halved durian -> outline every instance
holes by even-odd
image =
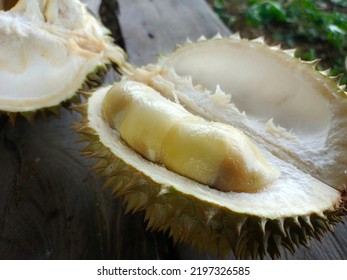
[[[100,158],[94,169],[107,178],[106,185],[111,187],[116,195],[124,197],[128,211],[145,210],[149,228],[166,231],[177,241],[182,241],[209,252],[224,256],[231,251],[239,258],[279,257],[282,246],[293,252],[299,244],[306,246],[311,237],[318,238],[341,218],[346,209],[347,161],[347,98],[342,86],[338,86],[338,78],[331,78],[315,69],[317,62],[305,62],[293,57],[293,52],[267,46],[261,40],[247,41],[235,36],[229,38],[217,37],[211,40],[203,40],[180,47],[157,63],[136,69],[119,83],[98,89],[81,109],[84,118],[75,128],[83,135],[81,140],[90,142],[83,151],[87,156]],[[258,174],[259,178],[272,178],[255,190],[249,187],[248,178],[233,181],[234,188],[220,191],[213,183],[198,179],[190,174],[204,165],[204,161],[215,163],[217,172],[225,170],[224,151],[220,142],[196,137],[201,131],[191,127],[190,117],[186,118],[186,111],[213,126],[217,123],[222,123],[222,127],[231,127],[241,133],[242,137],[228,135],[235,148],[243,150],[230,156],[237,162],[244,162],[246,157],[252,163],[264,162]],[[242,164],[234,170],[230,180],[250,174],[250,165]],[[166,114],[172,110],[167,108],[157,110],[157,96],[171,103],[173,115]],[[176,148],[180,133],[186,138],[193,134],[194,141]],[[174,146],[167,163],[156,159],[165,150]],[[176,158],[180,158],[183,172],[171,167]],[[191,149],[197,150],[202,156],[197,160]],[[249,142],[256,147],[250,150],[244,142]],[[222,160],[214,159],[214,154],[221,154]],[[148,93],[152,95],[149,99],[140,97]],[[135,104],[133,98],[138,98],[142,104]],[[163,123],[166,128],[158,132],[156,127],[163,127]],[[190,159],[194,160],[194,165],[186,164]]]
[[[78,90],[100,85],[102,76],[106,71],[106,64],[115,63],[126,70],[126,56],[123,50],[112,43],[112,39],[108,35],[109,31],[105,28],[88,12],[83,4],[77,0],[21,0],[17,1],[1,1],[0,13],[0,112],[7,113],[13,122],[17,112],[31,120],[37,110],[47,109],[55,113],[59,110],[55,107],[65,101],[73,100],[75,95]]]

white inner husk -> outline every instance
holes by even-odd
[[[56,105],[72,97],[85,81],[87,74],[95,70],[96,66],[103,65],[111,59],[117,59],[121,52],[118,53],[118,47],[112,45],[106,35],[106,30],[86,11],[85,6],[78,1],[34,0],[19,1],[15,7],[8,11],[0,11],[0,110],[9,112],[28,111]]]
[[[126,79],[139,81],[149,85],[174,102],[179,102],[190,111],[207,119],[232,125],[244,132],[259,145],[283,160],[338,190],[342,191],[347,188],[347,98],[343,88],[338,86],[334,80],[317,71],[308,63],[304,63],[277,48],[270,48],[262,43],[236,39],[214,39],[185,45],[166,57],[163,57],[158,65],[150,65],[136,70],[132,76]]]
[[[318,76],[308,76],[306,72],[309,66],[302,63],[292,63],[293,58],[280,51],[274,51],[260,43],[243,40],[211,40],[198,43],[196,47],[184,47],[177,50],[163,62],[164,66],[175,69],[176,73],[181,76],[191,76],[194,85],[200,84],[213,92],[218,84],[223,91],[231,95],[232,101],[241,112],[245,111],[248,116],[263,121],[267,121],[272,118],[283,127],[292,130],[296,135],[313,136],[326,132],[330,121],[330,114],[328,104],[325,100],[331,96],[329,86],[324,83],[317,83]],[[318,89],[323,95],[317,95]]]
[[[145,160],[126,145],[120,138],[118,132],[112,129],[104,120],[102,116],[102,102],[105,95],[111,87],[106,87],[99,90],[89,98],[88,105],[88,116],[89,124],[98,134],[102,143],[117,157],[122,159],[127,164],[135,169],[140,171],[147,177],[164,187],[172,187],[179,191],[188,195],[192,195],[201,200],[225,207],[235,212],[261,216],[272,219],[315,213],[322,216],[324,211],[335,209],[340,200],[340,192],[323,183],[298,169],[293,165],[276,157],[261,145],[259,147],[261,151],[268,161],[281,171],[281,177],[274,183],[258,193],[238,193],[232,192],[226,193],[215,190],[172,172],[162,167]]]

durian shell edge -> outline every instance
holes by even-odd
[[[15,112],[0,110],[0,116],[4,115],[8,117],[9,121],[12,125],[15,125],[16,119],[20,116],[24,117],[29,123],[34,123],[37,116],[40,115],[45,118],[49,115],[53,114],[54,116],[59,117],[63,107],[70,110],[72,105],[80,104],[81,100],[81,96],[86,96],[87,93],[92,91],[92,89],[96,88],[102,85],[105,76],[111,64],[110,63],[98,66],[92,71],[87,75],[82,85],[77,90],[70,93],[65,100],[52,106],[47,107],[43,107],[35,110],[19,111]]]
[[[261,259],[269,256],[274,259],[282,256],[281,247],[286,248],[290,253],[294,254],[298,246],[302,245],[308,247],[310,238],[320,239],[325,232],[332,231],[336,223],[342,221],[341,216],[346,214],[346,194],[342,192],[340,204],[333,210],[329,210],[322,213],[312,213],[302,216],[284,217],[280,219],[271,219],[235,212],[207,201],[200,200],[193,196],[179,191],[173,186],[166,186],[155,182],[139,171],[133,168],[112,153],[108,147],[101,142],[98,134],[88,120],[88,103],[77,106],[76,110],[84,117],[75,124],[74,129],[81,135],[80,141],[89,143],[82,149],[85,156],[98,159],[92,170],[105,179],[104,187],[111,188],[113,194],[117,197],[122,197],[126,205],[126,212],[144,211],[148,229],[166,232],[176,243],[180,242],[190,244],[201,252],[207,252],[223,258],[228,256],[231,252],[239,259]]]

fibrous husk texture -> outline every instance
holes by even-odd
[[[90,127],[86,115],[87,105],[80,105],[77,110],[84,116],[83,120],[75,124],[75,128],[81,135],[80,140],[89,144],[82,150],[85,156],[98,159],[92,170],[106,179],[105,186],[111,188],[116,197],[123,197],[127,212],[145,211],[145,217],[148,229],[166,232],[171,236],[175,242],[189,243],[199,251],[207,252],[223,257],[227,256],[231,251],[238,259],[252,259],[263,258],[268,255],[272,258],[279,258],[283,247],[293,253],[299,245],[309,247],[309,239],[314,238],[320,240],[324,233],[333,230],[335,224],[342,221],[341,216],[346,214],[346,198],[344,194],[340,207],[335,211],[326,211],[324,215],[310,214],[303,216],[288,217],[278,220],[274,220],[232,212],[228,209],[200,200],[186,194],[179,192],[173,187],[161,186],[148,178],[138,170],[134,170],[120,159],[115,157],[110,150],[101,143],[98,135],[94,129]]]

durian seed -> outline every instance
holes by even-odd
[[[260,190],[271,183],[280,176],[280,172],[269,164],[257,148],[244,133],[233,127],[221,123],[209,122],[188,112],[180,105],[170,101],[151,88],[141,83],[130,81],[124,81],[113,86],[107,93],[103,103],[103,116],[112,128],[117,130],[124,141],[135,151],[151,162],[162,164],[169,170],[216,189],[227,192],[231,191],[252,193]]]

